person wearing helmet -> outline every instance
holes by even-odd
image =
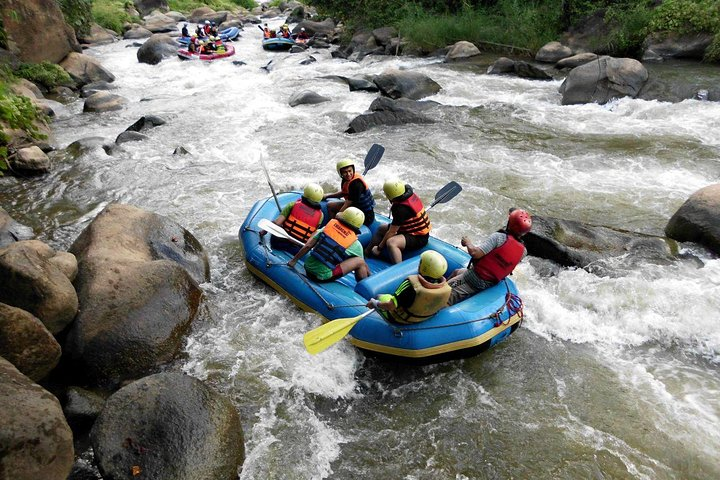
[[[329,217],[333,217],[339,212],[343,211],[351,206],[354,206],[363,212],[365,216],[364,224],[368,226],[374,222],[375,218],[374,210],[375,202],[373,198],[372,193],[362,176],[356,172],[354,160],[348,158],[341,160],[336,163],[336,169],[341,179],[340,191],[325,195],[323,199],[338,198],[344,198],[345,202],[331,202],[327,205]]]
[[[217,36],[219,35],[219,31],[217,26],[215,22],[211,22],[210,33],[211,36]]]
[[[210,21],[206,20],[205,19],[203,30],[205,36],[210,36],[211,28]]]
[[[321,186],[315,183],[311,183],[305,186],[302,196],[296,202],[288,202],[273,222],[283,228],[290,236],[303,243],[307,242],[315,232],[324,219],[320,203],[323,197],[323,190]],[[298,252],[300,248],[294,243],[286,239],[273,236],[270,244],[274,248],[294,253]],[[264,236],[267,232],[260,230],[260,237]]]
[[[461,245],[466,247],[471,257],[472,268],[460,269],[453,272],[448,283],[453,288],[448,304],[453,305],[483,290],[495,285],[512,273],[514,269],[526,255],[527,252],[521,238],[532,229],[532,218],[526,210],[512,208],[509,213],[506,227],[492,234],[477,246],[473,245],[468,237],[462,236]]]
[[[284,38],[291,38],[291,34],[289,28],[290,27],[286,24],[283,24],[281,28],[278,36],[280,36]]]
[[[300,31],[297,35],[296,37],[296,41],[300,41],[302,43],[306,42],[309,38],[309,36],[306,31],[304,27],[301,27]]]
[[[270,38],[274,37],[274,34],[271,34],[271,31],[267,23],[265,23],[262,29],[264,38]]]
[[[195,31],[195,35],[199,37],[203,37],[205,36],[205,32],[203,27],[202,24],[198,24]]]
[[[186,23],[184,23],[182,28],[181,31],[181,36],[184,37],[189,37],[188,24]]]
[[[386,246],[391,261],[396,264],[402,262],[402,254],[404,250],[410,251],[420,249],[427,245],[432,225],[421,200],[413,191],[412,187],[400,180],[389,180],[384,183],[383,189],[387,199],[391,202],[391,209],[392,223],[381,225],[376,231],[366,249],[366,254],[380,256]]]
[[[441,309],[446,306],[452,290],[443,276],[447,269],[447,261],[440,253],[433,250],[426,250],[421,255],[417,275],[410,275],[398,286],[393,294],[382,294],[375,298],[371,298],[367,304],[367,308],[376,308],[386,319],[403,324],[418,323],[428,319]]]
[[[327,223],[325,227],[315,233],[288,263],[289,267],[293,268],[298,260],[308,252],[311,252],[304,264],[305,270],[310,279],[321,282],[333,281],[351,272],[355,273],[355,279],[359,281],[370,275],[369,269],[363,257],[363,248],[358,238],[359,230],[364,221],[364,215],[360,210],[354,207],[349,207]]]

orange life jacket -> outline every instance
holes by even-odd
[[[312,249],[311,254],[329,268],[333,269],[343,261],[351,257],[345,252],[357,239],[357,233],[353,228],[337,219],[333,219],[328,223],[320,234],[317,243]]]
[[[344,198],[347,200],[349,195],[349,187],[352,182],[358,180],[362,182],[365,187],[365,191],[356,202],[352,205],[364,212],[368,212],[374,210],[375,202],[369,187],[360,173],[354,173],[353,177],[346,181],[343,180],[341,184],[341,190]]]
[[[322,218],[322,211],[319,206],[314,208],[299,199],[295,203],[288,216],[283,222],[282,227],[294,238],[304,243],[308,240],[316,230]]]
[[[406,205],[412,210],[415,215],[399,226],[398,233],[406,233],[412,235],[427,235],[430,233],[432,226],[422,202],[417,195],[414,193],[407,198],[395,203],[399,205]]]

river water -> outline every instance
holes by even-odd
[[[309,54],[270,53],[260,49],[260,30],[248,27],[236,44],[236,56],[208,64],[168,59],[155,66],[137,63],[136,49],[123,42],[87,50],[116,76],[117,92],[130,101],[123,111],[82,115],[82,100],[67,106],[54,122],[55,144],[61,148],[82,137],[101,136],[112,140],[143,114],[161,115],[168,123],[147,132],[149,140],[127,144],[113,157],[98,148],[74,160],[57,160],[51,174],[35,179],[0,178],[0,202],[16,220],[33,227],[41,240],[66,250],[85,226],[111,201],[132,204],[175,219],[198,238],[210,255],[212,281],[204,285],[206,312],[196,321],[178,365],[189,374],[202,379],[233,399],[242,415],[247,455],[241,479],[445,479],[566,478],[711,479],[720,477],[720,261],[698,246],[682,246],[703,262],[626,267],[621,258],[606,277],[573,268],[552,273],[545,262],[529,257],[514,274],[527,309],[523,327],[499,346],[474,358],[424,367],[393,366],[366,358],[346,341],[312,358],[302,347],[302,333],[320,324],[316,315],[304,313],[247,272],[236,231],[254,202],[270,193],[258,161],[263,154],[278,190],[296,189],[313,179],[330,191],[340,185],[333,163],[349,154],[361,159],[374,142],[387,148],[380,165],[367,176],[376,193],[385,178],[401,176],[426,200],[452,179],[465,188],[458,198],[431,211],[436,236],[457,244],[464,233],[478,239],[500,227],[509,206],[520,206],[534,213],[660,235],[671,214],[696,190],[720,180],[720,104],[690,100],[675,104],[625,99],[606,105],[560,106],[559,81],[545,82],[485,75],[477,68],[450,67],[430,58],[370,57],[359,63],[331,59],[328,51],[311,51],[317,63],[299,65]],[[350,120],[367,109],[377,94],[348,91],[346,84],[321,77],[375,75],[389,68],[412,69],[426,74],[442,85],[442,91],[429,99],[445,104],[435,124],[386,127],[352,135],[343,133]],[[720,79],[717,67],[665,66],[665,75],[683,75],[703,86]],[[290,108],[288,97],[306,88],[331,98],[331,102]],[[172,155],[176,146],[184,146],[191,155]]]

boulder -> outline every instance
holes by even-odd
[[[154,32],[152,32],[146,28],[140,26],[136,26],[124,32],[123,39],[139,39],[148,38],[152,36]]]
[[[644,47],[643,60],[661,60],[669,58],[686,58],[698,60],[702,60],[706,51],[713,41],[714,35],[709,33],[701,33],[681,35],[674,33],[657,33],[649,36],[644,43]]]
[[[65,399],[63,411],[68,422],[74,430],[81,430],[90,427],[101,413],[105,403],[105,398],[98,394],[93,392],[76,386],[73,386],[67,389]]]
[[[308,20],[301,21],[296,27],[296,29],[305,28],[308,34],[312,36],[315,35],[325,35],[329,37],[333,35],[336,27],[336,23],[330,18],[328,18],[321,22],[317,22]]]
[[[153,10],[157,10],[166,11],[169,9],[167,0],[135,0],[133,1],[135,9],[139,12],[144,16],[150,14]]]
[[[109,397],[91,432],[91,442],[102,477],[106,480],[129,479],[131,467],[137,466],[143,478],[154,479],[197,480],[237,480],[239,468],[244,460],[244,440],[239,415],[229,399],[213,391],[198,380],[183,374],[167,372],[145,377],[122,388]]]
[[[126,129],[126,131],[140,132],[148,130],[153,128],[157,126],[163,125],[167,122],[165,120],[157,116],[151,115],[147,115],[142,117],[135,122]]]
[[[572,49],[556,41],[552,41],[543,46],[535,55],[535,60],[539,62],[551,63],[555,63],[562,59],[573,55]]]
[[[173,57],[177,54],[178,44],[173,38],[166,34],[155,34],[146,41],[137,51],[137,57],[139,62],[153,65],[157,64],[165,58]]]
[[[79,53],[71,52],[59,65],[64,68],[77,85],[79,87],[95,82],[103,81],[108,82],[114,82],[115,76],[102,66],[98,60],[90,56]]]
[[[532,231],[523,237],[528,254],[553,261],[563,266],[585,268],[593,270],[605,268],[602,262],[623,257],[628,264],[639,261],[667,264],[675,259],[678,249],[676,243],[669,239],[601,226],[590,225],[574,221],[534,215]]]
[[[472,43],[467,41],[460,41],[451,46],[445,58],[446,61],[453,61],[467,58],[479,55],[481,53],[479,49]]]
[[[206,19],[206,17],[213,15],[215,12],[212,8],[205,6],[197,8],[190,13],[188,18],[189,22],[194,23],[200,23]]]
[[[441,89],[440,85],[427,76],[418,72],[395,70],[389,70],[373,78],[373,80],[382,94],[393,99],[404,98],[415,100],[438,93]]]
[[[76,39],[74,30],[65,22],[63,14],[56,0],[3,0],[0,12],[9,50],[14,53],[24,62],[39,63],[43,61],[58,63],[70,53],[80,51],[80,47]]]
[[[64,417],[58,399],[25,376],[6,360],[0,357],[0,412],[2,412],[2,429],[0,433],[0,478],[18,480],[66,480],[71,470],[74,459],[73,438],[72,433]]]
[[[389,45],[392,39],[398,37],[398,31],[393,27],[389,26],[375,29],[371,32],[374,39],[376,45],[385,47],[385,46]]]
[[[81,97],[86,98],[95,93],[99,91],[105,91],[114,90],[118,88],[111,83],[104,81],[98,81],[83,86],[81,90]]]
[[[140,141],[146,140],[148,137],[141,133],[133,131],[124,131],[117,136],[115,143],[119,145],[124,143]]]
[[[596,60],[599,58],[597,54],[588,52],[583,53],[579,53],[579,54],[564,58],[560,60],[555,64],[555,68],[560,69],[571,69],[585,64]]]
[[[51,167],[51,162],[48,156],[37,146],[26,147],[19,149],[14,157],[9,158],[8,162],[13,172],[23,175],[38,175],[48,173]]]
[[[0,283],[5,286],[0,290],[0,302],[26,310],[41,320],[47,329],[53,334],[60,333],[73,319],[78,310],[78,298],[70,280],[60,268],[50,260],[57,254],[51,247],[37,240],[27,240],[14,243],[0,250]]]
[[[94,112],[98,113],[110,111],[121,110],[127,101],[124,97],[104,91],[99,91],[94,93],[85,99],[83,110],[85,112]]]
[[[32,229],[16,221],[0,206],[0,248],[5,247],[13,243],[24,240],[29,240],[34,238],[34,233]]]
[[[602,56],[596,61],[582,65],[571,70],[560,88],[563,105],[581,104],[594,102],[604,104],[613,99],[627,96],[635,98],[648,79],[648,73],[644,66],[638,61],[630,58],[617,58]]]
[[[25,310],[0,303],[0,356],[12,363],[20,372],[34,381],[39,381],[49,374],[57,365],[60,359],[61,351],[60,345],[45,327],[40,320]]]
[[[352,120],[345,133],[357,133],[365,131],[376,126],[391,125],[416,124],[430,124],[435,122],[421,112],[439,104],[435,102],[421,102],[405,99],[394,100],[382,97],[374,100],[370,107],[371,113],[365,113]]]
[[[104,209],[77,238],[70,250],[78,259],[79,271],[75,282],[81,307],[80,311],[67,336],[65,350],[72,358],[76,372],[86,374],[88,384],[113,388],[124,381],[144,376],[170,360],[181,350],[183,339],[198,311],[202,294],[198,284],[209,280],[209,266],[207,254],[192,234],[170,219],[129,205],[111,204]]]
[[[156,12],[149,16],[145,17],[143,27],[153,33],[160,33],[175,32],[177,29],[177,21],[172,17]]]
[[[327,97],[318,94],[310,90],[305,90],[292,94],[289,100],[289,105],[292,107],[305,104],[316,104],[331,101],[331,99]]]
[[[671,218],[666,227],[665,232],[667,236],[681,242],[693,242],[701,244],[720,255],[720,184],[715,184],[703,188],[692,194],[675,213]]]
[[[85,35],[79,35],[78,39],[82,44],[99,45],[111,44],[118,40],[117,34],[113,30],[106,29],[95,23],[93,23],[89,33]]]

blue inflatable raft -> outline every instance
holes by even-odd
[[[402,325],[389,322],[375,312],[360,320],[349,333],[350,342],[368,354],[423,364],[471,356],[483,351],[506,338],[519,327],[522,319],[522,306],[514,282],[508,279],[451,307],[446,307],[426,321],[411,325]],[[269,235],[260,238],[257,223],[262,219],[275,219],[279,213],[273,197],[256,202],[240,229],[239,237],[245,251],[246,266],[252,273],[290,299],[303,310],[318,313],[325,321],[356,316],[367,311],[365,305],[368,299],[382,293],[392,293],[403,279],[417,272],[421,250],[406,254],[403,262],[393,266],[382,259],[372,258],[366,259],[372,275],[357,283],[351,273],[334,282],[320,283],[312,281],[305,275],[302,258],[292,270],[287,264],[292,255],[284,251],[271,249]],[[465,251],[431,236],[427,249],[433,249],[444,255],[448,262],[448,272],[467,265],[470,257]],[[362,226],[360,240],[364,246],[370,241],[372,233],[383,223],[389,222],[389,218],[376,214],[376,220],[370,227]],[[299,192],[290,192],[277,195],[282,206],[301,197]],[[326,214],[326,206],[324,201],[323,210]]]
[[[226,41],[230,41],[234,40],[239,36],[240,30],[238,27],[229,27],[219,32],[219,36],[221,40]],[[185,37],[181,36],[176,40],[182,45],[187,45],[191,37]],[[207,39],[207,36],[202,38]]]
[[[275,37],[277,38],[264,38],[262,41],[262,45],[265,50],[289,50],[294,44],[295,46],[295,41],[291,38]]]

